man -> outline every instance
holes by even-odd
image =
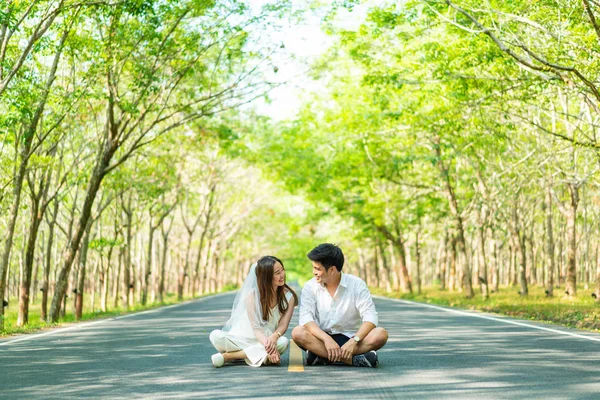
[[[314,278],[306,283],[301,293],[299,324],[292,332],[292,338],[301,347],[306,350],[306,365],[321,365],[340,362],[350,365],[365,367],[377,367],[379,363],[376,351],[385,345],[389,336],[384,328],[378,327],[378,316],[368,288],[362,279],[342,272],[344,257],[341,249],[336,245],[325,243],[318,246],[307,254],[312,263]]]

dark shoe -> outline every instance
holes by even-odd
[[[306,365],[309,366],[321,365],[325,365],[328,363],[324,359],[320,357],[308,350],[306,352]]]
[[[377,354],[376,352],[372,350],[364,354],[360,354],[355,356],[353,356],[352,360],[353,366],[360,367],[366,367],[377,368],[379,364]]]

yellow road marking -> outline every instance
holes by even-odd
[[[303,359],[302,351],[292,339],[290,342],[290,350],[289,361],[288,372],[304,372]]]

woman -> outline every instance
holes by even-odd
[[[285,272],[283,264],[278,258],[271,256],[264,256],[255,264],[251,267],[249,274],[234,301],[231,317],[222,330],[216,330],[210,333],[210,341],[219,352],[211,357],[213,365],[218,368],[226,362],[243,359],[249,366],[258,367],[265,363],[280,364],[280,356],[287,348],[289,340],[283,336],[287,329],[295,307],[298,303],[298,299],[295,293],[285,282]]]

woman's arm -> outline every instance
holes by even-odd
[[[260,321],[256,313],[256,306],[253,292],[251,292],[246,299],[246,308],[251,327],[255,336],[259,343],[264,344],[265,339],[267,338],[265,334]]]
[[[288,309],[280,319],[276,330],[274,334],[278,336],[283,336],[287,330],[290,322],[293,315],[295,304],[295,300],[292,295],[288,304]],[[279,332],[279,335],[276,333]]]

